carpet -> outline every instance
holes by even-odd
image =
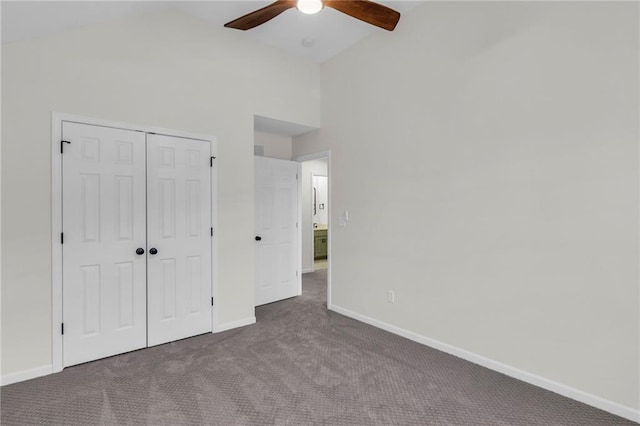
[[[3,387],[1,391],[1,421],[3,425],[261,425],[630,425],[634,423],[340,315],[326,310],[326,269],[304,275],[302,296],[256,308],[257,324],[217,334],[208,334],[67,368],[60,373]]]

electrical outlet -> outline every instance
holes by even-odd
[[[395,292],[391,290],[390,289],[387,293],[387,301],[391,303],[394,303],[395,301]]]

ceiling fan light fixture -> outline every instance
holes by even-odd
[[[325,6],[338,11],[359,20],[389,31],[393,31],[397,24],[400,18],[400,13],[382,4],[369,0],[359,0],[355,1],[339,0],[276,0],[266,6],[249,13],[223,25],[228,28],[232,28],[245,31],[254,28],[267,22],[284,12],[294,7],[306,14],[314,14],[322,10]]]
[[[323,0],[297,0],[296,6],[299,11],[306,14],[314,14],[319,12],[324,7]]]

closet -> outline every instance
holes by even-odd
[[[69,122],[62,122],[62,303],[63,365],[68,366],[212,331],[211,299],[212,258],[211,145],[208,141]]]

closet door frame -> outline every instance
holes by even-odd
[[[62,329],[63,309],[62,244],[61,240],[62,228],[62,159],[61,146],[63,122],[69,122],[135,131],[146,133],[151,133],[205,141],[210,142],[212,158],[217,158],[217,147],[216,138],[212,136],[156,127],[100,119],[53,111],[51,115],[51,135],[52,197],[51,201],[52,285],[52,315],[51,319],[52,331],[52,374],[63,370],[63,342]],[[213,159],[211,165],[211,226],[214,231],[211,239],[212,273],[211,280],[213,301],[218,301],[218,267],[217,220],[218,216],[217,201],[217,194],[218,170],[217,161]],[[212,328],[215,332],[219,323],[217,303],[212,308]]]

